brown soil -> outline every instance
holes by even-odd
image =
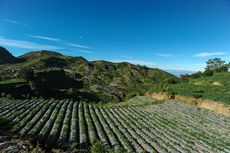
[[[175,98],[176,101],[192,105],[195,105],[199,107],[211,110],[222,114],[230,116],[230,106],[222,104],[215,101],[210,100],[202,99],[201,98],[197,99],[191,97],[176,95]],[[148,93],[145,95],[159,100],[166,100],[171,99],[168,96],[163,93]]]
[[[219,82],[214,82],[210,83],[204,82],[195,82],[192,84],[197,85],[205,85],[218,86],[225,86]]]
[[[151,97],[158,100],[165,100],[169,99],[169,97],[163,93],[156,93],[152,92],[154,93],[146,93],[145,96]]]

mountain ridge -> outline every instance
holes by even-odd
[[[80,56],[65,56],[61,54],[51,51],[44,51],[29,52],[17,58],[24,61],[20,63],[13,63],[9,65],[0,65],[1,69],[12,69],[19,70],[24,67],[27,67],[34,70],[38,72],[37,76],[42,76],[41,80],[49,80],[48,76],[55,74],[60,74],[64,77],[63,72],[53,72],[59,70],[64,70],[67,75],[74,80],[80,81],[83,86],[81,89],[76,88],[76,90],[80,90],[85,93],[93,93],[93,95],[97,95],[99,100],[106,101],[120,101],[127,97],[135,95],[143,95],[149,89],[153,86],[158,84],[171,78],[178,80],[178,78],[169,73],[159,69],[146,67],[147,66],[135,65],[127,62],[115,63],[111,62],[102,60],[93,61],[89,61],[84,58]],[[59,90],[69,90],[69,88],[65,86],[65,89],[61,85],[60,80],[54,80],[58,78],[54,76],[50,81],[56,84],[60,84],[60,88],[57,86],[55,86],[55,91]],[[40,73],[45,73],[42,75],[38,74]],[[48,72],[41,72],[46,71]]]

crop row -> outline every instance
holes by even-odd
[[[68,100],[64,101],[44,100],[10,100],[6,101],[2,100],[0,103],[0,114],[1,118],[7,119],[10,123],[14,123],[12,127],[12,132],[21,137],[30,138],[35,142],[39,141],[46,149],[51,149],[54,147],[71,150],[71,149],[88,150],[90,146],[98,140],[109,147],[118,150],[123,150],[127,152],[160,152],[164,153],[171,152],[185,153],[194,152],[230,152],[229,118],[203,111],[203,113],[189,106],[175,103],[167,103],[159,105],[155,105],[151,106],[150,111],[141,107],[100,107],[80,102],[75,102]],[[203,124],[200,123],[202,120]]]

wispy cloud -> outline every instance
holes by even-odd
[[[17,21],[9,19],[4,19],[4,21],[9,23],[18,25],[23,26],[27,26],[27,24]]]
[[[79,48],[84,49],[93,49],[91,47],[83,45],[72,43],[66,42],[68,43],[64,43],[67,45],[71,47]]]
[[[175,57],[171,54],[158,53],[156,53],[156,55],[162,57],[172,58]]]
[[[222,52],[200,52],[202,53],[195,54],[194,57],[207,57],[220,55],[224,55],[226,53]]]
[[[29,37],[45,40],[59,42],[67,46],[76,48],[81,49],[92,49],[91,47],[84,45],[73,43],[57,38],[49,37],[49,36],[33,35],[28,35]],[[78,52],[87,53],[93,53],[92,51],[82,50]],[[82,36],[79,37],[83,38]]]
[[[32,42],[28,41],[18,40],[5,38],[1,36],[0,37],[0,45],[3,45],[13,47],[22,48],[29,49],[40,50],[44,49],[51,50],[62,49],[56,46],[46,45],[45,45]]]
[[[77,50],[77,52],[79,52],[89,54],[93,54],[94,52],[93,51],[85,50]]]
[[[122,60],[124,59],[121,59],[117,60],[109,60],[116,63],[124,62],[128,62],[133,64],[144,65],[151,67],[155,65],[156,64],[150,61],[142,60],[128,59],[126,59]]]
[[[56,38],[54,38],[46,36],[34,35],[29,35],[29,37],[41,39],[51,41],[61,42],[63,40]]]

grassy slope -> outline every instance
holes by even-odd
[[[216,73],[212,76],[208,77],[203,77],[195,79],[192,79],[188,82],[190,83],[194,83],[198,82],[208,84],[212,85],[211,84],[214,82],[218,82],[224,85],[225,86],[230,86],[230,72],[226,72],[222,73]]]
[[[229,72],[225,73],[217,73],[212,76],[208,77],[203,77],[195,79],[190,79],[188,83],[181,83],[170,86],[177,95],[188,96],[195,96],[193,95],[199,94],[203,96],[202,98],[207,99],[213,100],[215,101],[224,103],[230,105],[230,73]],[[215,85],[212,83],[217,82],[221,83],[219,85]]]

